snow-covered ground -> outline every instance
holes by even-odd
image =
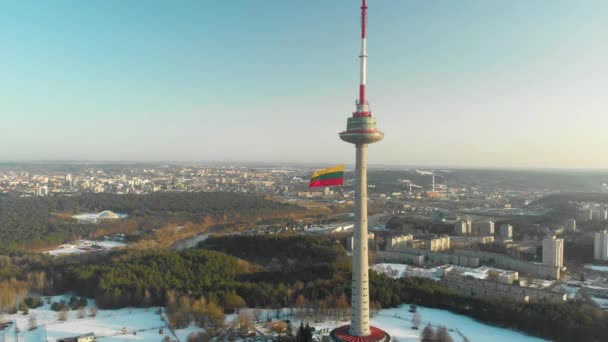
[[[110,249],[114,248],[127,246],[127,244],[122,242],[110,240],[106,240],[99,241],[80,240],[72,244],[66,244],[62,245],[55,249],[48,251],[49,254],[56,256],[69,254],[84,253],[94,251],[99,249],[92,246],[96,245],[104,249]]]
[[[64,322],[59,321],[56,312],[50,310],[50,303],[36,309],[31,309],[29,315],[16,314],[4,316],[3,320],[16,322],[19,332],[19,341],[33,342],[46,341],[55,341],[60,338],[76,336],[92,332],[96,335],[98,341],[109,342],[136,341],[162,341],[165,336],[185,342],[190,334],[203,331],[196,326],[175,330],[175,335],[168,329],[166,324],[157,312],[158,308],[126,308],[114,310],[99,310],[96,317],[89,317],[89,310],[95,301],[89,300],[86,318],[78,318],[78,311],[70,311],[68,319]],[[519,332],[481,323],[468,317],[443,310],[427,308],[419,306],[417,310],[421,321],[419,330],[412,330],[412,315],[409,311],[409,304],[395,308],[382,310],[371,319],[372,324],[384,330],[401,342],[411,342],[418,341],[421,330],[428,322],[436,327],[442,325],[449,329],[455,342],[463,341],[464,336],[471,341],[498,342],[508,341],[539,342],[545,340],[529,336]],[[321,322],[308,322],[315,327],[316,336],[322,334],[327,335],[332,328],[349,323],[331,320]],[[0,332],[0,341],[15,341],[15,325]],[[299,326],[299,322],[289,315],[291,310],[283,308],[281,318],[291,320],[295,330]],[[31,331],[27,330],[30,315],[36,315],[38,328]],[[268,333],[267,323],[260,323],[255,325],[258,332]],[[227,315],[226,322],[229,324],[238,320],[238,315]],[[263,310],[261,317],[274,316],[275,310]],[[52,301],[69,300],[66,296],[55,296]],[[127,334],[122,333],[125,327]],[[163,334],[158,333],[163,328]]]
[[[434,326],[442,325],[449,329],[452,337],[456,342],[463,341],[464,337],[468,338],[471,342],[509,342],[513,341],[524,342],[533,342],[548,341],[535,337],[529,336],[523,333],[482,323],[463,315],[455,314],[445,310],[434,309],[418,306],[417,311],[420,317],[421,324],[419,330],[415,330],[411,329],[412,323],[412,313],[409,312],[409,305],[403,305],[397,308],[381,310],[378,314],[371,319],[371,323],[375,326],[384,330],[400,342],[410,342],[419,341],[420,332],[427,323],[431,323]]]
[[[78,318],[78,311],[70,310],[66,322],[59,321],[57,312],[50,310],[50,304],[45,304],[41,307],[30,310],[28,316],[20,313],[4,316],[2,320],[15,322],[19,332],[19,341],[35,342],[42,341],[55,341],[60,338],[71,337],[93,332],[99,341],[123,341],[127,340],[152,341],[160,341],[167,335],[174,339],[175,338],[161,317],[156,313],[159,308],[126,308],[114,310],[98,310],[96,317],[90,317],[90,308],[95,305],[93,300],[88,301],[85,318]],[[0,341],[15,341],[15,323],[0,333]],[[35,316],[38,328],[30,331],[28,329],[30,316]],[[64,300],[69,301],[69,297],[55,296],[52,301]],[[160,327],[164,330],[164,334],[159,334]],[[128,334],[122,333],[125,327]]]
[[[608,272],[608,266],[603,266],[587,264],[586,266],[585,264],[585,268],[596,271],[604,272]]]
[[[554,280],[547,280],[543,279],[533,278],[519,277],[520,286],[534,288],[542,289],[547,288],[554,285],[557,282]]]
[[[562,284],[561,283],[560,288],[568,292],[568,300],[574,300],[580,289],[580,287],[568,285],[566,284]]]
[[[123,219],[128,217],[128,214],[116,213],[109,211],[104,211],[100,213],[83,213],[71,216],[73,218],[82,222],[96,223],[101,220],[108,219]]]

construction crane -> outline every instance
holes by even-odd
[[[437,176],[444,179],[443,189],[445,191],[447,191],[447,179],[445,176],[433,173],[432,176],[432,191],[435,192],[436,190],[436,186],[435,177]]]

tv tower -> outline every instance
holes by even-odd
[[[356,152],[356,185],[354,242],[352,272],[351,324],[334,329],[330,334],[332,341],[363,341],[367,342],[384,341],[389,341],[390,337],[387,333],[377,328],[370,326],[369,301],[368,232],[367,195],[367,156],[368,144],[374,143],[383,139],[384,134],[377,129],[376,121],[371,112],[366,97],[367,46],[366,42],[367,30],[367,0],[362,0],[361,15],[361,39],[359,99],[356,104],[356,110],[351,117],[347,119],[347,126],[346,131],[339,133],[340,138],[349,143],[355,144]]]

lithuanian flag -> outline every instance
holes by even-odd
[[[313,175],[310,182],[309,187],[339,186],[342,186],[344,182],[344,165],[339,165],[328,169],[320,170],[316,171]]]

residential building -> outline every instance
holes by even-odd
[[[601,260],[608,261],[608,231],[604,230],[599,232],[594,233],[594,260]]]
[[[576,231],[576,220],[574,219],[568,219],[566,223],[566,229],[571,232]]]
[[[369,234],[368,232],[368,243],[369,249],[375,249],[375,234],[370,232]],[[347,250],[352,251],[354,247],[354,236],[351,235],[347,240]]]
[[[552,237],[547,238],[542,241],[542,263],[546,265],[558,267],[563,267],[564,240],[556,238],[555,236],[550,236]]]
[[[448,250],[450,247],[450,237],[448,236],[442,236],[438,237],[434,237],[426,241],[426,249],[430,251],[439,251]]]
[[[467,235],[468,230],[468,226],[467,221],[457,221],[454,226],[454,233],[457,235]]]
[[[494,236],[453,236],[450,240],[450,247],[457,248],[461,248],[480,243],[483,244],[490,243],[494,242]]]
[[[504,224],[500,226],[500,235],[501,239],[506,240],[511,240],[513,235],[513,226],[509,224]]]
[[[403,235],[387,237],[386,240],[386,250],[393,250],[398,249],[405,246],[407,241],[409,241],[413,240],[413,235],[411,234],[406,234],[408,235]]]
[[[479,223],[478,228],[479,226],[479,235],[485,236],[494,235],[495,231],[495,223],[492,221],[484,221]]]
[[[567,299],[567,293],[535,288],[524,287],[514,284],[504,283],[500,281],[500,275],[494,280],[478,270],[465,270],[455,267],[445,269],[441,282],[447,287],[464,295],[494,298],[509,298],[516,301],[529,302],[544,300],[563,302]],[[503,281],[510,281],[516,278],[515,274],[504,274]]]

